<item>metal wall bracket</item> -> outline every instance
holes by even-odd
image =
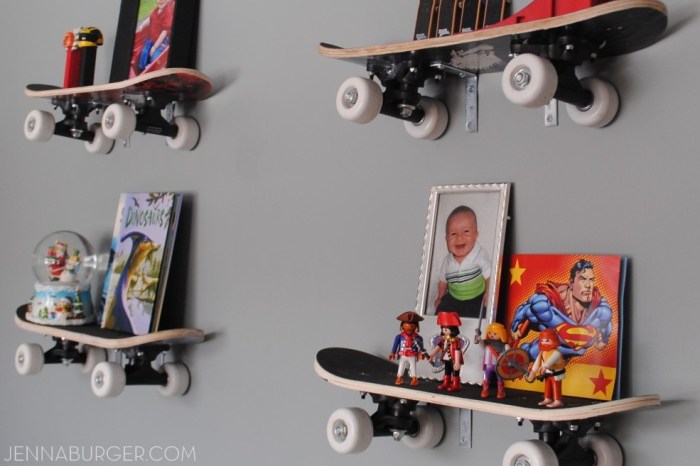
[[[431,67],[440,71],[454,75],[465,80],[465,106],[466,128],[466,133],[474,133],[478,132],[478,75],[455,67],[442,62],[431,63]]]
[[[459,443],[460,447],[468,448],[472,448],[472,410],[464,409],[459,409]]]
[[[546,127],[551,127],[558,126],[558,99],[552,99],[544,108],[544,123]]]

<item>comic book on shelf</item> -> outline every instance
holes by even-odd
[[[110,252],[110,257],[102,294],[102,327],[140,335],[154,331],[158,329],[182,199],[182,195],[178,193],[162,192],[147,192],[143,193],[123,193],[120,197]]]
[[[562,388],[563,395],[605,400],[620,398],[621,355],[623,320],[623,303],[627,265],[627,257],[614,255],[567,254],[563,255],[541,254],[513,254],[510,260],[509,277],[504,285],[508,287],[504,323],[510,336],[510,346],[524,350],[529,356],[529,361],[534,362],[539,355],[538,336],[546,328],[555,329],[559,339],[559,350],[564,362]],[[506,382],[506,387],[543,392],[543,381],[535,379],[532,383],[521,377]]]

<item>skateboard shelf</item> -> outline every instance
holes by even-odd
[[[542,399],[542,393],[513,389],[509,389],[505,399],[481,398],[481,386],[462,384],[460,390],[447,393],[438,389],[435,380],[421,380],[418,386],[396,385],[397,365],[383,358],[355,350],[343,348],[326,348],[317,353],[314,368],[320,377],[334,385],[361,393],[364,399],[368,394],[377,406],[376,412],[370,416],[360,408],[340,409],[332,414],[327,424],[327,437],[332,448],[341,453],[359,452],[368,447],[372,436],[389,436],[406,441],[411,446],[431,447],[438,444],[436,429],[443,419],[422,412],[424,403],[436,410],[436,406],[471,410],[515,418],[520,425],[526,420],[530,421],[539,439],[516,443],[507,450],[503,464],[529,464],[543,466],[588,466],[604,464],[608,466],[622,466],[621,448],[612,437],[597,432],[597,428],[606,416],[642,408],[660,406],[660,398],[656,395],[639,396],[610,401],[601,401],[583,398],[564,397],[564,408],[547,408],[537,405]],[[510,463],[516,458],[527,459],[531,463]],[[596,463],[596,458],[608,458],[613,462]]]
[[[198,123],[192,117],[174,116],[178,105],[184,102],[192,102],[205,99],[210,95],[212,87],[211,80],[198,70],[183,68],[166,68],[157,71],[149,72],[128,80],[105,84],[68,88],[39,84],[29,84],[24,92],[29,97],[50,100],[53,106],[61,111],[63,119],[57,122],[52,113],[33,109],[25,119],[24,132],[26,138],[32,141],[45,142],[53,135],[84,141],[87,150],[92,153],[110,153],[116,140],[127,142],[134,132],[164,136],[169,147],[179,150],[193,150],[199,141],[200,131]],[[92,115],[100,116],[99,122],[89,123]]]
[[[517,105],[530,108],[545,108],[545,126],[555,126],[558,120],[557,101],[566,103],[567,112],[575,123],[590,127],[604,127],[613,121],[619,108],[619,96],[613,85],[597,78],[578,79],[576,67],[603,57],[612,57],[633,52],[649,46],[659,40],[667,25],[666,5],[656,0],[629,0],[564,2],[555,0],[535,0],[525,8],[502,21],[477,30],[390,44],[350,48],[321,43],[318,50],[321,55],[365,66],[369,79],[354,77],[342,83],[336,96],[336,107],[342,118],[358,123],[371,122],[379,113],[403,120],[405,128],[413,137],[436,140],[446,130],[449,117],[443,103],[421,95],[419,90],[429,80],[440,81],[448,76],[466,78],[465,90],[466,132],[477,132],[477,78],[480,73],[503,72],[501,86],[508,100]],[[548,11],[559,16],[546,17],[543,13]]]
[[[71,327],[63,327],[44,325],[31,322],[26,319],[27,305],[23,305],[16,310],[15,323],[21,330],[53,338],[54,346],[44,352],[39,344],[21,344],[18,348],[15,357],[15,367],[21,375],[34,375],[39,373],[45,364],[80,364],[83,372],[91,374],[91,388],[98,397],[111,397],[119,395],[126,385],[156,385],[163,396],[175,396],[184,395],[189,388],[190,380],[189,369],[182,363],[163,362],[164,355],[175,346],[199,343],[205,340],[205,334],[199,329],[186,328],[165,330],[142,335],[134,335],[118,331],[102,328],[97,325],[87,325]],[[107,349],[116,354],[112,361],[108,361]]]

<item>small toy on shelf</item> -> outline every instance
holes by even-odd
[[[483,340],[485,348],[484,357],[484,376],[481,394],[481,398],[488,398],[489,394],[490,382],[495,374],[497,385],[497,398],[501,399],[505,398],[504,381],[496,369],[498,358],[510,348],[507,342],[507,334],[504,324],[495,322],[488,325],[486,331],[486,335]]]
[[[82,27],[65,33],[63,39],[63,45],[66,50],[66,61],[63,87],[68,88],[93,85],[94,81],[97,47],[103,45],[104,41],[101,31],[95,27]]]
[[[429,361],[432,362],[438,353],[441,353],[441,359],[444,364],[444,373],[443,382],[437,388],[441,390],[456,391],[461,390],[460,370],[463,363],[462,346],[462,339],[458,338],[460,330],[461,322],[459,315],[455,312],[439,312],[437,318],[437,323],[441,328],[441,335],[437,344],[429,356]]]
[[[81,325],[95,321],[90,288],[90,279],[98,261],[89,242],[77,233],[70,231],[58,231],[48,235],[39,242],[34,251],[33,258],[33,270],[37,280],[34,287],[34,293],[26,316],[29,321],[42,324],[62,326]]]
[[[395,337],[389,358],[392,361],[398,356],[399,360],[399,365],[397,375],[396,384],[400,386],[403,382],[403,376],[407,368],[411,379],[410,385],[414,386],[418,385],[416,365],[418,359],[423,359],[427,354],[424,348],[423,339],[419,334],[419,322],[425,319],[413,311],[407,311],[396,317],[401,322],[400,327],[401,332]]]
[[[538,344],[540,352],[526,377],[527,382],[532,382],[536,378],[544,381],[545,386],[544,399],[537,404],[544,406],[551,408],[560,407],[564,405],[562,399],[562,381],[564,377],[566,362],[559,348],[560,344],[557,332],[553,329],[545,329],[540,332]]]

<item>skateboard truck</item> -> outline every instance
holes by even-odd
[[[44,353],[44,364],[60,364],[67,366],[72,363],[85,364],[87,357],[86,353],[79,350],[77,344],[68,340],[58,338],[54,338],[55,345]],[[19,355],[18,358],[23,358],[23,355]]]
[[[415,410],[417,403],[416,401],[394,398],[381,395],[370,394],[373,402],[377,404],[377,410],[370,418],[372,422],[374,436],[378,437],[383,436],[391,436],[394,440],[399,441],[406,435],[411,436],[417,434],[420,427],[416,419],[410,414]],[[363,399],[367,396],[366,392],[361,395]]]

